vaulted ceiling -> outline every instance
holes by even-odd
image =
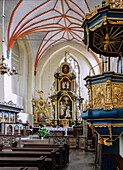
[[[6,32],[8,33],[7,37],[7,41],[8,51],[10,51],[12,47],[16,40],[20,39],[26,35],[28,35],[34,49],[35,48],[36,49],[35,60],[35,72],[38,63],[41,58],[46,51],[51,47],[57,43],[64,41],[75,41],[82,44],[83,33],[83,29],[81,28],[82,22],[82,17],[83,19],[85,13],[90,13],[95,6],[95,5],[99,5],[101,2],[101,0],[93,0],[95,1],[89,0],[19,0],[6,0],[5,3],[5,13],[6,17],[5,20]],[[1,2],[0,9],[2,12],[2,0],[0,0]]]

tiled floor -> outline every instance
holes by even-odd
[[[95,153],[93,152],[87,152],[80,150],[73,150],[75,151],[71,151],[70,156],[70,157],[68,165],[62,170],[97,170],[97,168],[94,163],[95,155]]]

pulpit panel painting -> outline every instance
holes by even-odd
[[[71,119],[72,119],[72,102],[69,96],[63,96],[60,100],[59,102],[60,106],[60,119],[66,119],[64,118]]]

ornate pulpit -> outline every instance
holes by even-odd
[[[89,98],[89,102],[87,106],[82,114],[83,119],[85,119],[91,128],[95,131],[97,135],[96,148],[96,155],[95,162],[100,164],[100,170],[114,170],[116,167],[116,159],[119,154],[119,139],[123,132],[123,73],[117,73],[109,71],[110,72],[104,72],[100,75],[88,76],[85,79],[88,90]],[[83,40],[85,44],[95,52],[101,54],[103,60],[103,55],[108,58],[108,66],[110,66],[110,57],[119,57],[122,61],[123,47],[123,2],[119,0],[102,0],[102,6],[98,6],[90,13],[85,15],[84,20],[82,27],[84,28],[84,38]]]

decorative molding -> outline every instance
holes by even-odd
[[[123,25],[123,21],[117,21],[115,22],[111,20],[109,20],[107,21],[111,24],[118,25]]]
[[[89,98],[89,102],[86,106],[86,109],[83,110],[85,111],[89,109],[101,109],[103,108],[105,110],[112,110],[114,108],[123,108],[123,83],[112,82],[109,80],[108,79],[105,83],[101,83],[93,85],[87,85]]]

